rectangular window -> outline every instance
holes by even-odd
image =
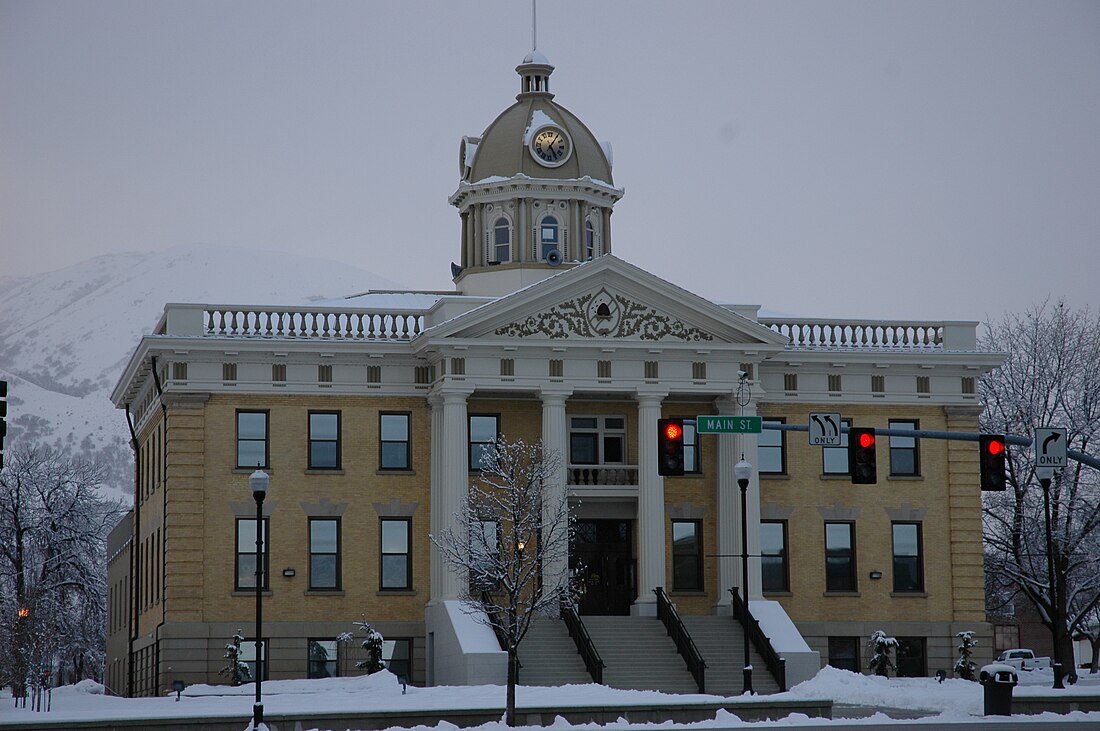
[[[249,638],[241,643],[239,659],[249,668],[249,678],[253,681],[257,679],[257,664],[256,660],[257,652],[257,645],[259,643],[262,655],[261,680],[268,680],[268,669],[269,665],[268,650],[265,639],[257,643],[255,638]]]
[[[848,452],[848,432],[841,431],[841,447],[822,447],[823,467],[823,475],[849,475]],[[842,427],[851,427],[852,419],[842,419]]]
[[[272,374],[271,378],[274,383],[285,383],[287,379],[286,370],[286,364],[272,364]]]
[[[410,415],[406,413],[380,413],[380,468],[384,470],[410,470],[410,452],[409,425]]]
[[[917,523],[892,523],[893,560],[893,592],[924,592],[921,525]]]
[[[380,384],[382,380],[382,367],[378,365],[367,366],[366,373],[366,380],[368,384]]]
[[[563,365],[564,361],[561,359],[550,359],[548,362],[548,375],[552,378],[563,378]]]
[[[309,416],[309,469],[340,469],[340,412],[314,412],[310,411]]]
[[[693,474],[697,474],[701,473],[701,469],[700,448],[698,434],[696,428],[696,420],[693,418],[684,418],[683,423],[684,467],[685,473]]]
[[[925,638],[911,637],[899,637],[896,657],[897,677],[927,677],[927,655]]]
[[[919,446],[917,437],[901,436],[889,436],[890,462],[890,475],[895,476],[919,476]],[[919,428],[919,422],[915,420],[889,420],[889,429],[910,429],[915,430]]]
[[[681,521],[673,520],[672,525],[672,551],[673,573],[672,590],[677,591],[701,591],[703,587],[701,521]]]
[[[656,381],[659,377],[659,361],[645,361],[644,368],[644,376],[647,381]]]
[[[826,522],[825,527],[826,592],[853,592],[857,590],[855,566],[854,533],[854,524],[847,522]]]
[[[386,668],[396,676],[407,680],[411,678],[412,639],[407,638],[383,640],[382,661]]]
[[[411,521],[407,519],[396,519],[382,518],[381,523],[381,590],[408,590],[412,588],[411,577],[411,547],[410,537]]]
[[[871,378],[871,386],[872,394],[878,396],[884,395],[885,391],[885,378],[881,375],[873,375]]]
[[[500,526],[498,521],[491,519],[485,519],[477,522],[472,528],[470,539],[470,587],[472,593],[479,593],[483,591],[491,591],[497,587],[497,579],[494,568],[497,564],[499,555],[500,537]]]
[[[789,571],[788,562],[787,525],[786,521],[760,521],[760,548],[761,556],[762,588],[764,592],[784,592],[789,591]]]
[[[237,429],[237,460],[236,467],[241,468],[268,468],[268,421],[269,415],[267,411],[237,411],[236,415]]]
[[[308,678],[313,679],[336,677],[338,668],[337,660],[338,644],[335,640],[321,639],[310,639],[308,643]]]
[[[785,474],[786,470],[785,457],[785,434],[782,430],[764,428],[758,438],[757,458],[759,462],[759,474]],[[763,422],[765,426],[769,424],[783,424],[786,419],[768,419]]]
[[[860,637],[828,637],[828,665],[855,673],[860,673]]]
[[[310,545],[310,568],[309,585],[311,590],[339,590],[341,586],[340,543],[340,526],[339,519],[321,518],[310,518],[309,523]]]
[[[493,415],[469,415],[469,470],[479,470],[482,466],[482,461],[488,448],[496,442],[499,431],[499,416]]]
[[[797,392],[798,388],[798,375],[793,373],[784,373],[784,390],[789,393]]]
[[[257,565],[256,546],[257,536],[255,519],[248,519],[238,518],[236,522],[236,574],[235,591],[255,590],[256,586]],[[270,546],[266,540],[267,532],[269,528],[269,518],[264,518],[262,522],[260,539],[261,543],[261,587],[264,591],[269,589],[269,579],[266,567],[268,563]]]
[[[693,376],[693,380],[703,382],[705,382],[707,375],[707,363],[705,362],[693,362],[692,366]]]
[[[832,394],[839,394],[842,390],[842,376],[839,374],[829,374],[827,379],[828,381],[828,391]]]
[[[332,365],[326,364],[318,365],[318,383],[332,383]]]
[[[579,416],[570,418],[570,442],[569,463],[576,465],[626,464],[626,418],[619,416]]]

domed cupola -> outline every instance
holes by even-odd
[[[466,294],[503,295],[574,265],[611,252],[610,221],[612,206],[625,192],[613,185],[611,144],[599,142],[579,118],[554,101],[548,85],[554,68],[543,54],[533,49],[516,68],[522,84],[515,103],[499,115],[479,137],[463,137],[460,146],[459,163],[461,182],[449,201],[459,209],[462,220],[462,262],[451,266],[458,289]]]

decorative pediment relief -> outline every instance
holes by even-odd
[[[509,337],[543,337],[552,339],[577,338],[624,338],[657,341],[667,339],[695,342],[713,340],[713,336],[704,330],[689,326],[680,320],[662,313],[651,307],[631,300],[624,296],[601,289],[597,292],[583,295],[532,315],[521,321],[498,327],[494,334]]]

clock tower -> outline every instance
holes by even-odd
[[[611,252],[611,211],[624,191],[613,184],[611,144],[599,142],[579,118],[555,102],[548,83],[554,68],[542,53],[533,50],[516,69],[521,78],[521,89],[514,104],[499,115],[480,136],[462,137],[459,153],[460,186],[448,201],[460,211],[462,226],[461,260],[451,266],[457,288],[462,294],[496,296],[507,294],[560,271]]]

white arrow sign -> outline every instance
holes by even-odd
[[[840,413],[822,412],[810,412],[808,426],[809,444],[813,446],[842,446],[841,421]]]
[[[1067,466],[1067,430],[1063,428],[1036,428],[1034,444],[1035,450],[1035,465],[1039,468],[1063,468]]]

